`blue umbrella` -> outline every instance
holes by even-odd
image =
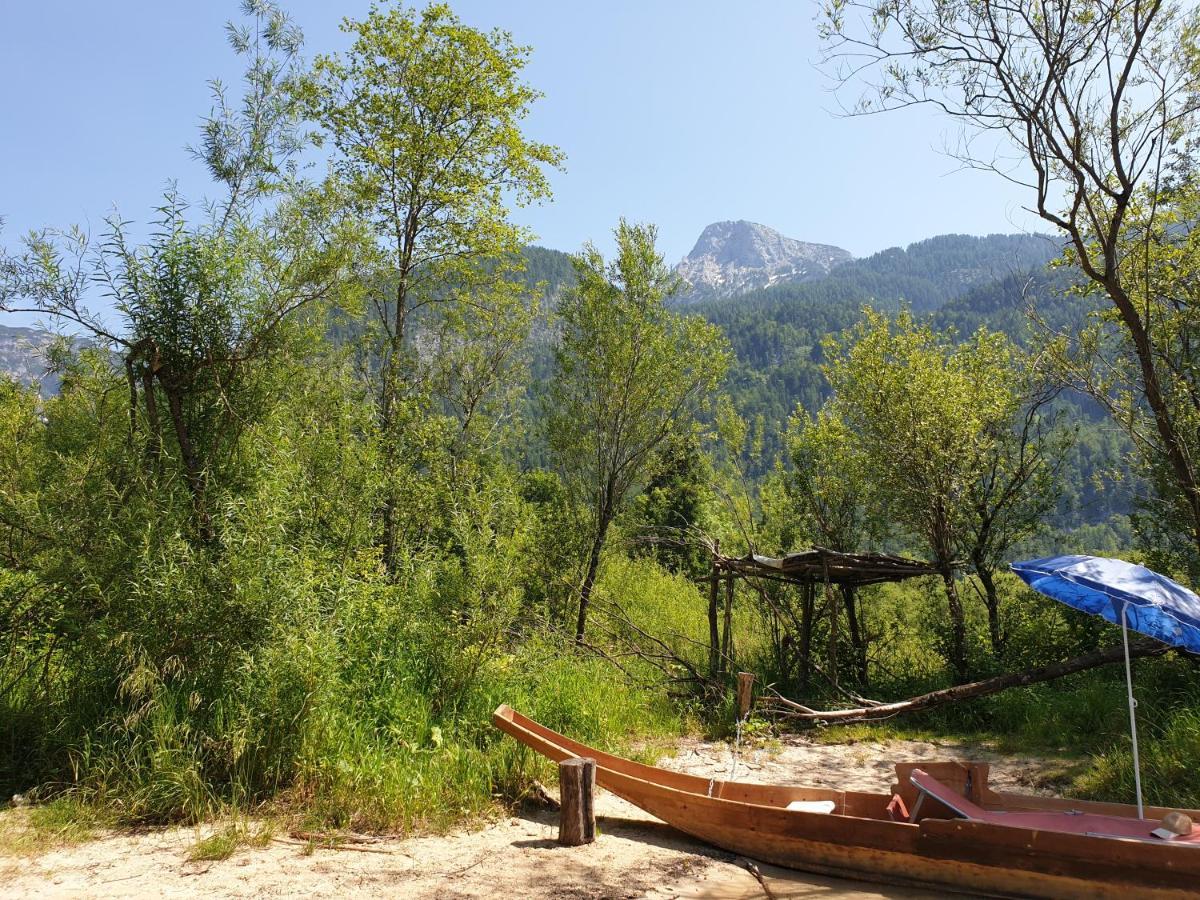
[[[1200,597],[1176,582],[1143,566],[1117,559],[1076,555],[1065,555],[1016,563],[1010,566],[1031,588],[1047,596],[1088,613],[1100,616],[1122,627],[1138,810],[1140,818],[1143,811],[1135,711],[1128,643],[1128,627],[1170,645],[1200,654]]]

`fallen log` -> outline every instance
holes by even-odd
[[[820,711],[802,705],[777,694],[760,704],[768,711],[795,721],[825,722],[830,724],[885,719],[900,714],[924,710],[960,701],[989,695],[1011,688],[1032,685],[1123,660],[1123,647],[1119,645],[1026,671],[1007,674],[935,691],[906,700],[856,708]],[[1163,654],[1170,648],[1157,642],[1143,642],[1129,646],[1130,659]]]

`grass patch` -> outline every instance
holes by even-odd
[[[0,813],[0,856],[33,856],[61,847],[87,842],[113,823],[112,816],[101,808],[81,802],[71,797],[63,797],[43,805],[10,808]]]
[[[269,824],[262,824],[252,830],[249,825],[242,823],[234,823],[218,829],[209,835],[197,841],[189,851],[188,859],[192,862],[227,860],[239,847],[251,847],[260,848],[266,846],[274,835],[274,828]]]
[[[193,862],[206,861],[219,861],[229,858],[241,843],[241,833],[234,825],[218,830],[208,836],[197,841],[188,854],[188,859]]]

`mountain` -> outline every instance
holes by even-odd
[[[982,325],[1004,331],[1019,342],[1028,337],[1028,323],[1021,306],[1031,279],[1056,326],[1063,316],[1082,317],[1076,301],[1057,300],[1063,274],[1048,280],[1045,266],[1058,252],[1051,239],[1034,235],[945,235],[842,263],[825,276],[798,283],[777,285],[734,296],[697,302],[689,309],[722,327],[732,344],[735,360],[726,385],[742,415],[764,422],[765,461],[780,449],[786,421],[799,405],[814,413],[829,394],[821,368],[824,358],[822,339],[846,329],[860,319],[864,305],[892,313],[907,304],[919,318],[931,317],[938,328],[953,326],[964,337]]]
[[[740,220],[713,223],[705,228],[690,253],[675,267],[675,271],[689,286],[679,300],[687,302],[730,296],[773,285],[798,282],[826,276],[838,265],[854,259],[849,252],[835,246],[805,242],[789,238],[764,225]]]
[[[904,247],[889,248],[872,255],[842,263],[825,276],[746,292],[731,304],[720,298],[704,303],[701,310],[723,319],[744,314],[753,309],[756,316],[794,321],[805,316],[804,309],[809,304],[847,308],[854,314],[864,304],[891,312],[906,304],[916,313],[933,312],[954,299],[981,286],[1035,270],[1039,271],[1062,250],[1049,236],[1024,234],[976,236],[949,234],[929,238]]]
[[[56,336],[43,330],[21,327],[0,325],[0,376],[7,375],[24,385],[40,384],[44,393],[51,394],[58,390],[58,377],[47,373],[46,352]]]

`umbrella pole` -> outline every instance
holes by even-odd
[[[1132,744],[1132,754],[1134,770],[1138,815],[1139,819],[1144,819],[1143,804],[1137,731],[1136,722],[1136,701],[1133,694],[1131,668],[1126,615],[1128,604],[1123,602],[1121,609],[1121,621],[1127,682],[1127,691]]]

